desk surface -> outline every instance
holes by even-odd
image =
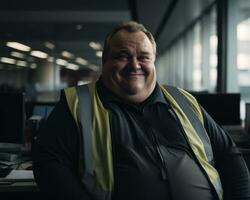
[[[0,192],[23,192],[38,191],[38,188],[36,184],[34,179],[33,172],[29,170],[15,170],[11,171],[9,175],[8,175],[4,178],[0,178]]]
[[[36,181],[20,181],[14,182],[16,181],[9,182],[11,181],[6,181],[3,179],[1,179],[0,182],[0,192],[32,192],[39,191],[38,187],[35,182]]]

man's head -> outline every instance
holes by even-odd
[[[114,29],[106,38],[104,46],[103,56],[102,79],[105,85],[114,93],[126,101],[138,103],[144,101],[154,90],[156,82],[156,75],[154,62],[156,54],[156,43],[151,33],[144,28],[144,26],[135,22],[128,22],[122,24]]]

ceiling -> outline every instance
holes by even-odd
[[[49,57],[52,57],[51,62],[59,58],[67,60],[67,62],[76,64],[76,58],[79,57],[88,61],[88,65],[83,65],[79,64],[80,69],[97,70],[101,67],[101,58],[96,56],[96,51],[88,45],[91,41],[103,45],[103,41],[108,32],[121,21],[134,20],[144,24],[156,37],[158,49],[163,52],[168,42],[176,36],[175,29],[181,32],[184,23],[188,23],[189,18],[195,17],[193,13],[197,14],[213,0],[157,0],[157,2],[152,0],[92,0],[77,0],[73,1],[59,0],[49,0],[37,1],[27,0],[23,1],[17,0],[9,0],[1,4],[0,13],[0,57],[4,57],[11,58],[12,47],[6,47],[6,42],[11,41],[15,41],[31,47],[30,51],[24,53],[26,57],[21,59],[26,61],[30,64],[38,59],[40,59],[30,55],[31,50],[37,50],[47,53]],[[184,6],[193,4],[191,2],[201,2],[195,6],[196,12],[190,11],[191,15],[185,16],[185,20],[180,13],[185,14]],[[67,58],[62,55],[63,50],[73,54],[73,58]],[[45,42],[49,42],[55,48],[49,48],[45,46]],[[172,15],[174,8],[181,10]],[[177,27],[175,24],[176,16],[179,16]]]

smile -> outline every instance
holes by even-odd
[[[140,76],[144,76],[146,74],[139,72],[141,73],[135,73],[131,72],[133,73],[127,73],[123,74],[123,76],[128,77]]]

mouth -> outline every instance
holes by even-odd
[[[140,79],[146,75],[143,73],[125,73],[127,74],[123,74],[122,76],[124,79],[131,80],[136,80]]]
[[[144,73],[128,73],[126,74],[124,75],[129,77],[130,76],[142,76],[143,75],[144,77]]]
[[[141,71],[137,70],[139,71],[126,71],[120,74],[123,76],[126,77],[143,76],[146,74],[144,72],[140,70]]]
[[[120,72],[120,76],[121,76],[126,79],[137,79],[145,76],[145,72],[142,70],[137,69],[139,70],[131,70],[125,69],[127,70],[124,70]]]

